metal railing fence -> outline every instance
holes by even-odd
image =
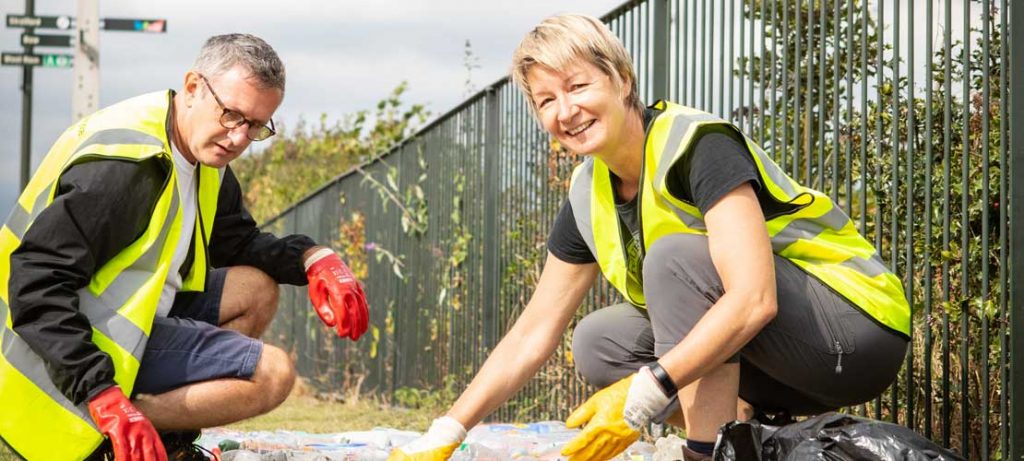
[[[842,205],[901,278],[914,309],[912,346],[899,379],[883,396],[849,411],[903,424],[973,459],[1020,457],[1024,452],[1024,430],[1018,425],[1024,406],[1010,391],[1024,392],[1024,367],[1015,365],[1011,351],[1023,358],[1024,299],[1012,287],[1024,286],[1024,271],[1013,261],[1024,261],[1024,228],[1010,226],[1024,211],[1024,175],[1024,75],[1009,64],[1024,62],[1024,20],[1024,5],[1006,0],[917,1],[763,0],[645,0],[625,3],[603,18],[635,58],[641,95],[649,103],[661,97],[729,118],[763,146],[797,181],[825,192]],[[494,83],[376,160],[340,176],[266,224],[272,231],[305,233],[340,250],[364,281],[371,306],[371,333],[357,344],[328,339],[300,289],[284,289],[282,307],[268,339],[293,351],[301,374],[332,387],[353,386],[392,397],[408,388],[461,390],[527,302],[544,260],[546,232],[565,196],[575,156],[555,148],[535,122],[517,89],[505,78]],[[534,380],[495,416],[500,419],[563,418],[590,393],[573,372],[568,332],[559,350]],[[578,316],[618,299],[603,283],[595,289]]]

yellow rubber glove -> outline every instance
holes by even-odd
[[[635,373],[599,391],[573,412],[566,421],[566,425],[571,428],[587,425],[582,432],[562,449],[561,454],[569,457],[567,461],[607,461],[622,452],[640,437],[640,432],[629,427],[624,419],[624,408]]]
[[[460,444],[455,444],[447,445],[426,451],[420,451],[411,453],[407,453],[401,448],[397,448],[392,451],[388,457],[388,461],[447,461]]]
[[[409,443],[399,448],[394,449],[389,456],[388,461],[447,461],[461,443],[466,436],[466,431],[462,424],[453,418],[445,416],[434,420],[431,426],[426,433]]]

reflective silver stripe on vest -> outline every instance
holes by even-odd
[[[813,240],[827,229],[838,231],[845,227],[850,220],[840,208],[834,206],[831,210],[820,217],[814,218],[797,219],[791,222],[770,240],[775,253],[780,254],[791,245],[799,240]],[[875,250],[870,258],[864,258],[855,255],[837,264],[857,271],[869,277],[874,277],[889,272]]]
[[[95,133],[83,142],[81,142],[73,155],[76,155],[92,145],[115,145],[119,144],[130,145],[151,145],[161,147],[165,146],[163,141],[153,135],[139,131],[128,129],[119,128],[115,129],[103,130]]]
[[[704,221],[676,206],[667,200],[662,200],[662,203],[668,204],[668,206],[686,226],[692,229],[706,232],[707,230]]]
[[[9,363],[49,397],[68,411],[94,427],[94,423],[88,415],[87,402],[77,407],[59,391],[49,376],[45,368],[45,363],[28,344],[5,324],[1,333],[2,341],[0,347],[5,358]],[[0,298],[0,318],[6,319],[8,315],[8,305]]]
[[[769,180],[779,187],[791,199],[797,196],[798,192],[793,186],[789,178],[785,174],[757,144],[749,141],[744,134],[737,129],[731,123],[712,114],[706,113],[699,115],[676,115],[672,121],[668,138],[662,152],[662,157],[659,161],[656,177],[663,181],[667,177],[668,171],[673,165],[673,159],[679,149],[681,141],[694,122],[709,122],[720,123],[734,129],[743,141],[745,147],[758,157]]]
[[[588,157],[580,167],[580,171],[577,175],[573,184],[569,192],[569,198],[575,221],[581,235],[590,249],[595,259],[598,258],[597,250],[595,245],[592,224],[591,208],[590,204],[591,198],[591,192],[593,188],[593,159]]]
[[[159,139],[146,133],[127,129],[110,129],[95,133],[79,146],[75,153],[77,154],[86,148],[98,144],[126,144],[164,146],[163,142]],[[5,225],[19,240],[23,239],[31,222],[40,214],[47,204],[54,182],[46,186],[35,200],[30,214],[17,201],[9,216]]]
[[[826,228],[838,231],[845,226],[849,219],[838,207],[833,207],[830,211],[819,217],[811,218],[795,219],[787,225],[771,239],[773,248],[776,253],[780,253],[792,244],[799,240],[812,240],[822,233]]]
[[[46,206],[49,199],[49,192],[54,184],[52,181],[37,198],[32,208],[33,212],[29,213],[17,201],[11,212],[5,225],[21,241],[29,226],[38,216]]]
[[[128,319],[117,312],[138,290],[156,270],[163,249],[179,203],[177,188],[172,185],[172,200],[162,228],[156,240],[130,267],[121,272],[107,288],[98,296],[92,294],[87,287],[78,290],[80,310],[84,313],[94,327],[131,354],[137,360],[141,361],[147,338],[146,333]]]
[[[869,277],[875,277],[891,272],[880,258],[876,250],[869,258],[863,258],[856,255],[838,264],[841,266],[846,267],[861,273]]]
[[[660,188],[662,184],[660,182],[666,178],[668,173],[668,169],[672,167],[674,159],[679,149],[684,137],[694,122],[716,121],[728,123],[711,114],[704,113],[700,115],[674,115],[670,125],[670,129],[665,144],[661,150],[661,158],[658,159],[658,165],[655,173],[655,177],[659,182],[656,182],[655,186]]]
[[[752,150],[754,154],[758,156],[763,168],[764,172],[768,175],[768,179],[777,186],[782,189],[789,199],[791,200],[797,196],[798,192],[793,186],[789,178],[774,162],[756,143],[748,142],[748,149],[753,146]]]
[[[24,209],[20,203],[16,202],[13,207],[6,221],[5,226],[20,240],[23,238],[24,234],[27,229],[31,219],[29,212]]]

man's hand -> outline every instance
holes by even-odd
[[[368,311],[365,296],[360,285],[351,272],[334,251],[328,248],[321,248],[308,257],[305,262],[306,272],[309,282],[308,291],[311,302],[320,318],[327,326],[336,328],[339,337],[348,337],[356,341],[368,328]]]
[[[598,392],[572,413],[566,421],[566,425],[571,428],[587,425],[580,434],[566,445],[561,453],[572,461],[592,460],[601,461],[610,459],[622,452],[639,438],[641,429],[658,413],[668,406],[670,399],[663,392],[648,368],[644,367],[637,373],[627,377]]]
[[[115,460],[120,461],[138,460],[151,461],[167,461],[167,453],[153,425],[139,410],[134,407],[119,387],[115,385],[105,390],[89,401],[88,406],[90,414],[100,431],[111,439]]]
[[[462,424],[453,418],[446,416],[434,420],[429,430],[425,434],[402,447],[394,449],[390,455],[388,461],[446,461],[459,446],[466,435],[466,431]]]

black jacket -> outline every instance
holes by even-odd
[[[114,368],[111,359],[91,341],[91,326],[83,313],[79,312],[77,290],[87,285],[96,271],[143,233],[172,167],[165,161],[154,158],[138,162],[109,159],[76,164],[60,177],[56,199],[35,219],[11,257],[11,272],[8,289],[13,328],[47,364],[47,371],[59,390],[75,404],[80,404],[114,383]],[[249,265],[259,268],[280,283],[304,286],[307,282],[303,268],[302,253],[316,244],[308,236],[296,235],[280,238],[259,231],[253,218],[243,206],[241,188],[230,168],[226,168],[219,194],[216,215],[209,244],[210,267]],[[186,275],[192,263],[191,257],[182,264],[181,273]]]

